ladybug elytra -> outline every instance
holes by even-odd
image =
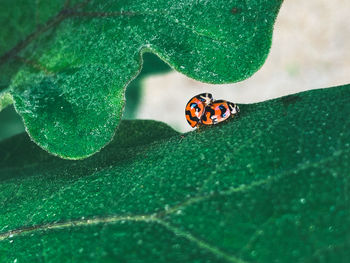
[[[208,93],[202,93],[190,99],[186,106],[185,111],[186,119],[190,126],[192,127],[196,127],[199,123],[201,119],[204,112],[205,107],[210,104],[213,100],[212,94]]]
[[[202,117],[201,122],[202,124],[207,125],[212,125],[224,121],[230,117],[238,113],[239,111],[239,107],[235,104],[234,103],[223,100],[217,100],[206,106],[205,111],[205,112]]]
[[[202,125],[213,125],[226,120],[230,117],[232,117],[239,112],[239,107],[235,104],[231,102],[223,100],[217,100],[213,101],[212,95],[208,93],[203,93],[194,97],[187,103],[185,111],[186,113],[186,118],[191,127],[195,128],[194,127]]]

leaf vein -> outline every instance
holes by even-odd
[[[215,197],[219,196],[228,195],[239,192],[243,193],[255,187],[268,184],[272,182],[280,180],[293,173],[301,171],[309,168],[317,164],[326,163],[333,160],[336,157],[340,156],[344,151],[338,150],[328,157],[321,160],[317,162],[318,161],[304,163],[300,165],[296,169],[292,169],[275,176],[268,176],[265,178],[258,181],[253,182],[248,185],[241,185],[237,187],[230,188],[227,190],[222,191],[213,193],[206,195],[201,196],[197,196],[190,198],[183,202],[161,213],[163,216],[172,214],[193,204]]]
[[[231,255],[204,241],[194,236],[188,232],[186,232],[178,228],[163,220],[159,219],[155,219],[154,221],[165,227],[167,229],[172,232],[177,236],[180,236],[185,238],[194,243],[199,247],[206,250],[219,257],[223,258],[228,261],[234,263],[247,263],[247,262],[241,259]]]
[[[105,223],[115,223],[125,221],[140,221],[145,222],[154,221],[154,215],[136,215],[134,216],[113,216],[103,217],[88,219],[80,219],[62,222],[56,222],[38,225],[34,225],[5,232],[0,234],[0,241],[10,238],[16,235],[33,233],[34,232],[45,230],[64,229],[71,227],[87,226],[91,225],[95,225]]]

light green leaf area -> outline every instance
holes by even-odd
[[[123,115],[123,119],[134,119],[137,114],[138,108],[143,95],[144,86],[144,82],[145,78],[151,75],[165,73],[172,69],[168,65],[161,60],[155,55],[151,53],[145,53],[143,56],[143,67],[140,73],[137,78],[132,81],[128,86],[126,90],[125,96],[126,102],[124,111]]]
[[[10,93],[3,91],[5,92],[0,92],[0,111],[7,107],[7,106],[12,104],[13,103],[13,99]]]
[[[9,262],[134,262],[350,262],[350,85],[328,89],[315,90],[261,103],[241,106],[241,114],[227,122],[185,134],[178,134],[163,123],[152,121],[122,121],[114,141],[99,153],[83,161],[66,161],[50,155],[32,143],[25,133],[2,142],[0,148],[0,261]]]
[[[137,0],[131,1],[127,0],[53,1],[4,0],[0,7],[0,21],[10,21],[8,27],[0,32],[0,91],[9,87],[18,113],[22,116],[28,133],[34,142],[46,150],[63,158],[74,159],[84,158],[98,151],[110,141],[121,118],[124,105],[125,87],[140,72],[142,61],[141,54],[148,51],[155,53],[175,69],[197,80],[214,83],[232,82],[242,80],[250,76],[260,68],[267,56],[271,43],[273,27],[282,0],[213,0],[209,1],[187,0]]]

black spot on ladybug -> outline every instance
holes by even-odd
[[[219,108],[221,111],[221,116],[224,117],[225,117],[226,108],[222,105],[220,105]]]
[[[200,119],[195,116],[192,116],[190,111],[185,111],[185,115],[189,116],[189,118],[193,121],[194,121],[198,122],[199,120]]]
[[[198,108],[198,105],[195,103],[193,103],[189,106],[192,108]]]
[[[205,109],[205,112],[210,114],[210,118],[213,116],[215,116],[215,110],[214,110],[209,106],[208,105]],[[206,121],[204,122],[208,121],[207,116],[207,114],[204,114],[202,117],[203,121]]]

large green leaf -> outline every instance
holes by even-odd
[[[4,0],[0,4],[0,21],[3,26],[0,31],[0,91],[9,88],[14,100],[16,109],[23,118],[27,131],[32,139],[45,150],[64,158],[77,159],[86,157],[96,152],[110,141],[121,118],[124,105],[124,88],[137,75],[141,68],[141,54],[147,50],[155,53],[177,70],[193,78],[203,81],[215,83],[233,82],[247,78],[259,69],[265,60],[271,44],[272,28],[282,0],[213,0],[209,1],[187,0],[109,0],[72,1],[54,0],[50,1]]]
[[[349,262],[350,258],[350,85],[341,87],[312,91],[252,105],[242,105],[240,116],[230,121],[201,130],[181,135],[172,130],[164,124],[152,121],[122,121],[114,141],[99,153],[83,161],[66,161],[48,154],[32,143],[26,135],[16,136],[0,144],[0,260],[4,262],[63,262],[67,261],[87,262],[225,262]]]

